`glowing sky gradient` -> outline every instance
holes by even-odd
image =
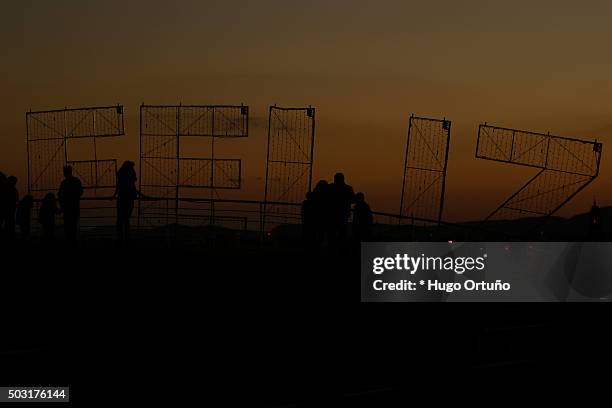
[[[585,211],[595,195],[602,204],[611,204],[612,109],[612,2],[608,1],[358,1],[131,1],[24,0],[3,3],[0,18],[0,94],[1,170],[21,177],[21,191],[26,189],[25,111],[122,103],[126,106],[126,137],[102,147],[109,157],[138,158],[138,106],[143,102],[151,104],[211,104],[216,103],[249,104],[253,118],[251,138],[227,143],[226,154],[242,156],[245,190],[227,197],[262,199],[265,161],[267,105],[295,106],[312,104],[317,107],[317,134],[315,178],[331,178],[335,171],[342,170],[356,190],[363,191],[375,210],[398,212],[408,115],[449,117],[453,122],[445,218],[452,220],[483,217],[531,175],[534,171],[474,159],[477,126],[480,122],[604,141],[601,176],[561,214]]]

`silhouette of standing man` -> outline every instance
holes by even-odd
[[[72,174],[72,167],[68,165],[63,168],[64,177],[65,177],[60,186],[58,197],[61,211],[63,212],[64,222],[64,226],[66,238],[69,242],[76,242],[77,238],[80,213],[80,199],[83,193],[83,188],[79,179]]]
[[[332,214],[333,239],[338,244],[342,244],[346,241],[348,222],[350,216],[351,206],[354,201],[354,191],[352,187],[345,183],[345,179],[343,173],[336,173],[334,177],[334,181],[330,186],[330,194]]]
[[[124,241],[129,241],[131,237],[130,224],[130,220],[134,207],[134,200],[138,197],[139,193],[136,187],[137,176],[134,168],[135,164],[131,161],[125,161],[117,173],[116,186],[114,197],[117,197],[117,235],[120,242]]]

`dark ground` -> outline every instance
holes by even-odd
[[[2,273],[2,308],[4,316],[0,354],[0,385],[70,385],[73,404],[88,406],[96,400],[163,401],[194,399],[203,402],[220,401],[213,406],[324,406],[345,403],[373,406],[399,398],[408,399],[431,388],[437,393],[458,381],[470,381],[477,389],[477,378],[501,378],[511,372],[521,372],[520,381],[550,373],[589,372],[607,354],[598,352],[608,344],[609,306],[600,304],[361,304],[358,256],[306,253],[302,249],[237,247],[226,249],[203,247],[185,249],[159,241],[135,240],[130,249],[116,249],[112,240],[100,238],[74,248],[58,247],[45,250],[40,244],[4,246]],[[18,261],[10,266],[8,258]]]

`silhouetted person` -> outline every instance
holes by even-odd
[[[119,241],[129,241],[131,237],[130,226],[130,220],[134,207],[134,200],[138,197],[139,193],[136,187],[137,176],[134,168],[135,164],[131,161],[125,161],[117,173],[116,184],[116,188],[114,196],[117,197],[117,236]]]
[[[55,220],[58,210],[56,198],[53,193],[47,193],[44,198],[40,207],[39,212],[38,220],[42,227],[43,235],[44,240],[53,240],[55,233]]]
[[[336,243],[341,244],[346,241],[348,221],[350,216],[351,206],[354,200],[354,193],[353,188],[345,183],[344,175],[341,173],[336,173],[334,177],[334,181],[330,186],[331,214],[333,233],[332,231],[333,239]]]
[[[72,167],[68,165],[64,167],[63,172],[65,177],[60,186],[58,197],[61,211],[63,212],[64,223],[64,227],[66,238],[69,242],[75,242],[77,239],[80,214],[80,199],[83,193],[82,185],[79,179],[72,174]]]
[[[16,220],[20,230],[21,236],[24,238],[28,238],[30,234],[31,220],[31,214],[33,206],[33,197],[27,193],[21,200],[17,208],[16,216]]]
[[[314,192],[308,192],[306,195],[306,199],[303,201],[301,209],[302,231],[302,238],[306,246],[311,246],[315,243],[316,235],[316,212],[314,196]]]
[[[15,215],[17,204],[19,200],[19,196],[18,191],[16,187],[18,179],[12,175],[7,178],[7,183],[5,188],[4,197],[4,219],[7,236],[10,239],[14,238],[15,230]]]
[[[355,195],[355,201],[352,226],[354,238],[359,242],[366,242],[371,239],[372,233],[373,216],[369,205],[365,201],[364,193],[360,192]]]
[[[331,223],[330,192],[329,185],[326,180],[320,180],[316,185],[312,192],[313,210],[314,234],[314,240],[317,245],[321,245],[325,242],[326,238],[329,239],[330,233],[332,228]]]

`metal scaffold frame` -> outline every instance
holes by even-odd
[[[310,106],[293,108],[270,106],[268,122],[268,143],[266,165],[266,173],[264,203],[264,210],[262,216],[262,231],[267,231],[272,219],[277,224],[299,222],[299,208],[276,204],[280,202],[293,204],[301,203],[307,192],[311,191],[315,136],[315,108]]]
[[[508,220],[527,217],[542,217],[542,222],[554,214],[598,177],[603,145],[599,142],[559,136],[488,125],[486,123],[479,126],[476,150],[476,158],[538,169],[537,173],[492,212],[483,222],[490,220]]]
[[[165,218],[172,216],[178,224],[180,200],[196,198],[187,193],[192,189],[207,189],[210,193],[210,224],[214,223],[214,200],[218,194],[217,190],[241,188],[241,176],[242,168],[240,159],[215,158],[215,139],[220,138],[237,138],[248,137],[249,125],[249,107],[242,105],[144,105],[140,107],[140,190],[145,196],[162,199],[174,198],[174,209],[147,208],[155,205],[153,201],[139,200],[139,223],[145,220],[159,218],[160,212],[166,211]],[[210,138],[210,157],[183,157],[181,150],[181,140],[190,137],[203,137]],[[172,209],[175,214],[168,214]]]
[[[432,220],[426,223],[440,223],[443,211],[451,131],[451,121],[444,119],[436,119],[412,116],[409,121],[400,204],[399,219],[405,218],[410,219],[412,224],[419,220]]]
[[[124,110],[122,105],[115,106],[78,108],[30,112],[26,112],[26,131],[28,166],[28,190],[33,196],[56,190],[62,179],[62,168],[66,165],[71,165],[75,176],[80,177],[84,188],[91,194],[96,195],[99,190],[114,188],[117,165],[115,159],[98,159],[97,144],[97,139],[120,136],[124,135]],[[86,139],[91,140],[91,159],[81,160],[74,158],[69,149],[69,140]]]

